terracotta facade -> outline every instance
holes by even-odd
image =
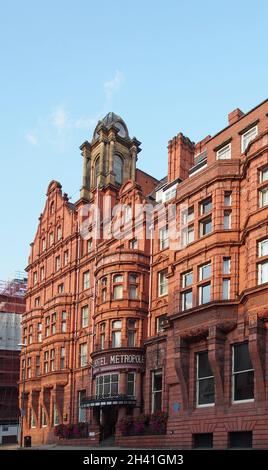
[[[267,448],[268,443],[266,326],[268,321],[267,313],[268,251],[267,244],[268,184],[268,100],[246,114],[237,109],[229,114],[229,125],[213,137],[208,136],[196,144],[180,133],[168,143],[168,177],[159,181],[135,168],[140,142],[129,138],[127,127],[122,119],[110,112],[97,126],[92,141],[82,144],[83,168],[83,182],[80,199],[72,205],[55,180],[48,186],[47,199],[32,246],[27,270],[29,275],[26,312],[23,318],[23,336],[28,343],[26,354],[31,359],[26,384],[27,413],[24,432],[31,435],[34,442],[52,442],[56,439],[53,432],[54,424],[86,421],[103,438],[114,432],[122,445],[137,445],[138,437],[120,437],[117,426],[119,419],[127,414],[151,413],[160,409],[168,412],[167,434],[161,440],[163,446],[187,448],[205,446],[217,448],[239,445]],[[88,218],[93,203],[100,208],[97,217]],[[161,211],[172,208],[172,220],[161,217]],[[145,439],[153,446],[160,440],[158,436]],[[110,221],[107,210],[107,199],[114,212]],[[148,206],[154,209],[148,225]],[[33,339],[29,343],[29,329],[33,326]],[[120,229],[123,220],[124,234],[117,236]]]

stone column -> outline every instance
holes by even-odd
[[[127,373],[126,371],[122,371],[120,374],[119,392],[119,394],[126,395],[127,391]]]
[[[119,394],[122,395],[126,395],[127,391],[127,373],[124,369],[120,374],[119,390]],[[118,417],[117,421],[118,421],[126,415],[126,406],[124,406],[120,405],[118,411]]]
[[[249,313],[248,320],[249,338],[248,336],[249,344],[249,352],[253,369],[254,367],[254,396],[255,402],[259,405],[261,403],[265,403],[265,368],[266,346],[267,339],[266,338],[266,331],[263,323],[261,319],[259,318],[257,313]]]
[[[87,197],[90,189],[90,173],[91,153],[91,149],[90,145],[87,141],[79,148],[82,150],[83,162],[83,172],[82,187],[80,192],[80,196],[83,197]]]
[[[135,391],[136,401],[136,405],[133,412],[134,416],[138,415],[141,411],[141,401],[142,397],[141,392],[142,392],[141,381],[141,372],[139,371],[137,371],[135,377]]]
[[[137,150],[136,146],[132,146],[134,147],[131,147],[131,166],[130,177],[134,182],[136,178],[136,164],[137,154]]]
[[[37,426],[40,426],[39,406],[39,391],[37,391],[33,390],[31,393],[31,407],[35,415],[36,421]]]
[[[208,356],[209,360],[213,373],[214,377],[215,389],[215,403],[217,406],[224,405],[225,400],[224,395],[224,362],[225,342],[226,336],[218,327],[214,325],[209,328],[208,341]]]
[[[108,183],[112,183],[114,182],[114,178],[112,172],[113,174],[113,160],[115,143],[114,140],[111,140],[109,143],[108,161]]]
[[[102,141],[100,145],[100,159],[99,176],[99,185],[102,186],[103,186],[104,182],[104,170],[106,145],[105,141]]]
[[[189,410],[189,346],[183,338],[179,337],[178,338],[174,337],[174,362],[175,368],[180,385],[181,389],[182,400],[183,410]]]

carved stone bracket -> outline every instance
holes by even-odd
[[[187,410],[189,407],[189,345],[186,340],[180,337],[175,339],[175,346],[174,350],[175,354],[174,361],[175,368],[179,381],[181,389],[182,398],[182,402],[184,410]]]
[[[249,314],[248,318],[249,338],[249,351],[252,363],[254,369],[255,393],[256,400],[261,401],[265,401],[265,369],[266,333],[262,320],[259,318],[257,313]]]
[[[224,357],[225,341],[226,337],[224,333],[221,329],[216,326],[212,326],[209,328],[208,341],[208,355],[214,377],[215,389],[215,401],[216,405],[224,405]]]

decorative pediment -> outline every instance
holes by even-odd
[[[54,180],[52,180],[49,185],[47,191],[47,196],[52,193],[55,189],[57,189],[61,190],[62,186],[58,181]]]
[[[168,256],[161,254],[156,258],[156,259],[153,264],[155,264],[169,260]]]
[[[128,192],[132,191],[136,187],[136,183],[135,182],[131,180],[127,180],[121,187],[119,191],[119,196],[120,198]]]
[[[166,297],[165,299],[161,299],[157,301],[156,302],[156,307],[159,307],[164,306],[168,304]]]

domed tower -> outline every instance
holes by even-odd
[[[81,198],[89,200],[95,188],[103,188],[109,185],[119,188],[125,181],[130,180],[135,181],[137,155],[140,150],[140,142],[134,137],[131,139],[126,125],[122,118],[110,111],[97,125],[94,131],[91,143],[85,141],[80,148],[82,152],[83,160],[83,184],[80,192]]]

